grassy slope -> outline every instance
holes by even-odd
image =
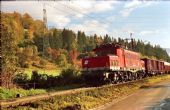
[[[141,81],[132,82],[127,84],[115,85],[116,86],[110,85],[106,85],[102,87],[97,88],[79,92],[77,93],[71,93],[68,95],[56,96],[52,98],[40,101],[35,102],[24,106],[19,106],[16,108],[21,109],[33,108],[38,109],[61,109],[71,105],[77,104],[81,105],[81,108],[84,109],[89,109],[112,101],[131,94],[135,92],[137,90],[144,86],[152,85],[153,84],[169,78],[170,80],[170,75],[166,75],[162,76],[159,76],[146,79],[145,79]]]
[[[84,85],[76,84],[73,85],[69,85],[58,87],[54,87],[47,89],[31,89],[27,90],[20,88],[16,88],[8,89],[1,87],[0,88],[0,100],[5,100],[12,99],[16,98],[16,95],[19,94],[21,95],[21,97],[27,96],[31,96],[39,94],[42,94],[50,92],[54,92],[73,89],[84,87]]]
[[[50,75],[57,76],[59,75],[62,69],[62,68],[57,67],[57,65],[54,65],[56,64],[50,62],[47,60],[43,59],[46,63],[46,64],[43,68],[39,68],[35,66],[30,65],[29,68],[20,68],[20,70],[24,73],[26,73],[29,77],[30,79],[31,77],[32,71],[38,71],[38,73],[42,74],[46,74]],[[35,62],[36,61],[33,61],[29,63]],[[39,59],[41,59],[40,57]]]
[[[11,99],[15,98],[17,94],[21,94],[19,95],[23,97],[24,96],[29,96],[39,94],[47,93],[46,90],[40,89],[34,89],[26,90],[19,88],[21,89],[15,88],[11,89],[7,89],[0,87],[0,100],[5,99]]]
[[[24,73],[28,74],[29,77],[31,77],[32,71],[36,71],[34,70],[38,71],[38,73],[42,74],[46,74],[50,75],[57,76],[60,74],[61,70],[62,69],[56,69],[58,68],[54,69],[48,69],[44,68],[44,69],[37,68],[33,67],[35,68],[28,68],[23,70],[24,72]]]

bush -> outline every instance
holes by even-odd
[[[47,74],[38,74],[38,72],[37,71],[33,71],[32,74],[30,83],[31,82],[32,83],[36,83],[36,88],[46,88],[53,87],[58,85],[58,77],[52,76],[53,75],[48,76]]]
[[[56,60],[55,59],[56,64],[60,67],[67,67],[68,64],[67,59],[65,55],[66,54],[60,54]]]
[[[18,84],[24,84],[29,82],[29,78],[28,74],[24,73],[20,73],[16,74],[16,75],[14,79],[14,82]]]
[[[67,68],[69,69],[65,69],[61,72],[60,77],[62,78],[63,82],[63,84],[70,84],[74,83],[79,82],[80,78],[80,71],[78,69],[72,68]]]
[[[40,65],[45,66],[47,63],[45,60],[41,59],[39,63]]]
[[[80,72],[81,71],[73,67],[66,69],[63,70],[59,76],[55,76],[44,74],[38,74],[38,72],[36,71],[32,71],[32,75],[30,80],[27,74],[25,74],[21,73],[16,75],[15,80],[14,78],[15,83],[16,83],[21,87],[26,89],[33,88],[48,88],[60,86],[61,88],[61,86],[77,84],[82,84],[83,82]]]
[[[25,62],[24,67],[25,68],[30,68],[31,65],[27,62]]]

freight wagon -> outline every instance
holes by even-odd
[[[92,57],[87,57],[82,59],[82,62],[83,72],[86,77],[84,78],[88,81],[101,82],[107,82],[118,83],[120,82],[133,80],[140,79],[146,77],[164,73],[170,71],[170,64],[164,62],[159,60],[147,59],[149,58],[140,59],[140,53],[129,50],[122,48],[119,44],[109,43],[110,44],[105,44],[98,46],[94,49],[93,50],[96,54],[96,56]]]

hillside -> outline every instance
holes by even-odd
[[[32,67],[41,68],[48,68],[48,64],[52,65],[53,69],[56,65],[56,68],[66,68],[70,66],[75,66],[80,68],[81,67],[81,63],[80,59],[88,55],[93,55],[92,50],[93,49],[98,45],[105,43],[118,43],[124,45],[126,44],[128,48],[131,48],[131,42],[127,43],[124,39],[120,38],[117,39],[110,36],[106,34],[105,36],[98,36],[97,34],[91,35],[90,36],[85,34],[86,33],[81,31],[75,32],[74,31],[67,29],[56,29],[58,28],[48,29],[46,28],[41,20],[36,20],[31,17],[28,13],[26,13],[22,15],[19,13],[16,12],[12,13],[2,13],[2,22],[3,26],[7,27],[13,35],[15,44],[16,44],[16,55],[18,58],[18,66],[21,68],[28,68]],[[153,46],[153,45],[149,43],[145,44],[144,42],[140,40],[134,39],[133,42],[134,46],[133,50],[139,52],[144,56],[148,56],[148,57],[170,61],[170,59],[166,51],[159,46],[160,45]]]

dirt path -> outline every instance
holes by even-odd
[[[156,84],[150,87],[140,90],[132,95],[116,103],[113,102],[113,103],[103,107],[104,108],[100,108],[100,110],[170,110],[170,80],[167,80],[158,84]],[[99,110],[99,108],[97,109]]]

